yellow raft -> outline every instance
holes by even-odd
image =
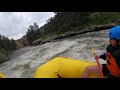
[[[2,73],[0,71],[0,78],[6,78],[6,76]]]
[[[76,60],[69,58],[57,57],[53,59],[44,64],[37,68],[36,72],[35,73],[34,78],[60,78],[58,77],[65,78],[80,78],[86,67],[89,66],[95,65],[97,64],[93,62],[89,62],[84,60]],[[100,76],[92,74],[88,77],[91,78],[100,78]]]

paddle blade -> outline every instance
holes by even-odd
[[[95,51],[93,47],[92,48],[91,50],[94,55]]]

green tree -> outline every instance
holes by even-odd
[[[27,36],[28,44],[31,45],[32,45],[32,42],[40,37],[39,25],[38,27],[37,23],[34,23],[34,25],[30,25],[26,34]]]
[[[14,39],[13,39],[9,42],[11,42],[11,50],[15,50],[16,48],[16,44]]]

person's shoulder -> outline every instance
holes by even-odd
[[[111,44],[109,44],[106,49],[108,53],[109,51],[110,53],[113,52],[113,46],[112,48]]]
[[[119,55],[120,57],[120,48],[114,51],[115,56],[116,55]]]

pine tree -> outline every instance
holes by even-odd
[[[14,39],[13,39],[9,42],[11,42],[11,50],[15,50],[16,48],[16,44]]]
[[[37,23],[34,23],[34,25],[30,25],[26,34],[27,36],[28,44],[31,45],[32,45],[32,42],[40,37],[39,25],[38,27]]]

